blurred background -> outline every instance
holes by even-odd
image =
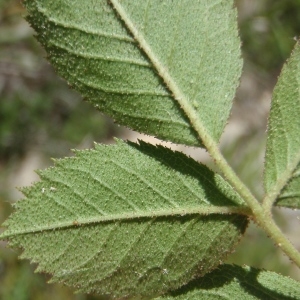
[[[23,197],[16,187],[28,186],[39,178],[33,171],[52,165],[51,158],[71,156],[70,148],[82,149],[93,147],[93,142],[112,143],[114,136],[135,140],[141,136],[133,132],[119,127],[103,115],[81,100],[80,96],[69,88],[66,82],[57,77],[52,68],[45,59],[45,53],[34,39],[32,30],[23,18],[25,12],[18,0],[0,0],[0,225],[11,212],[11,204]],[[295,44],[294,38],[300,36],[300,0],[236,0],[239,16],[240,35],[243,43],[242,49],[245,62],[244,71],[234,104],[231,117],[221,141],[222,151],[241,178],[260,199],[263,195],[262,180],[267,121],[272,91],[284,62],[289,56]],[[10,300],[67,299],[101,299],[96,297],[78,294],[74,295],[71,290],[58,284],[47,284],[47,275],[34,273],[34,266],[27,261],[17,260],[18,253],[6,248],[4,243],[0,241],[0,299]],[[228,261],[273,270],[300,280],[300,273],[258,228],[252,224],[246,233],[246,237]],[[274,213],[279,224],[293,242],[300,250],[299,225],[299,212],[285,209],[276,209]],[[210,163],[206,155],[199,150],[178,147],[196,159]]]

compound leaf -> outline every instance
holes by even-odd
[[[275,273],[256,269],[246,266],[242,267],[230,265],[224,265],[201,278],[195,280],[179,290],[173,292],[169,295],[164,297],[156,298],[156,300],[183,300],[190,299],[213,300],[223,300],[234,299],[253,300],[257,299],[264,300],[266,299],[271,300],[300,300],[300,283],[287,277]]]
[[[276,201],[276,205],[300,209],[300,140],[299,136],[300,120],[300,47],[298,42],[288,62],[284,67],[274,90],[268,128],[268,134],[266,155],[264,180],[266,192],[272,195]]]
[[[247,224],[247,217],[238,214],[242,201],[239,197],[221,177],[183,154],[161,147],[156,147],[141,142],[140,145],[118,141],[114,146],[96,145],[95,150],[76,151],[76,156],[56,161],[56,167],[40,172],[42,181],[23,191],[27,198],[17,203],[15,212],[5,224],[9,228],[0,236],[9,240],[11,246],[24,248],[22,258],[28,258],[39,264],[38,270],[53,274],[53,280],[63,282],[85,292],[111,295],[115,297],[131,295],[156,295],[178,287],[199,275],[203,275],[219,264],[233,248],[243,233]]]
[[[93,1],[71,0],[24,0],[25,5],[29,13],[28,19],[37,33],[37,38],[45,46],[50,61],[62,77],[66,78],[69,83],[100,110],[112,117],[120,124],[128,126],[135,130],[177,143],[192,145],[200,145],[197,135],[177,101],[180,96],[190,103],[211,136],[218,140],[224,128],[239,79],[242,65],[236,19],[236,11],[231,0],[185,0],[181,1],[165,0],[137,1],[103,0]]]

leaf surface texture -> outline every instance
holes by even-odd
[[[299,136],[300,120],[300,46],[297,44],[288,62],[284,67],[274,90],[268,128],[268,133],[265,168],[265,188],[267,193],[273,193],[277,196],[276,205],[300,209],[300,140]]]
[[[63,282],[85,292],[94,292],[98,294],[109,294],[115,297],[130,295],[156,295],[178,287],[199,275],[203,275],[220,263],[234,247],[247,225],[247,217],[235,214],[210,214],[212,208],[221,208],[226,206],[238,208],[241,201],[237,195],[221,177],[193,160],[178,152],[174,152],[161,146],[157,147],[144,143],[138,145],[119,141],[113,146],[96,145],[95,150],[77,151],[75,157],[56,161],[56,167],[40,172],[42,181],[23,191],[27,198],[17,203],[15,212],[5,224],[8,228],[0,237],[9,239],[11,246],[24,248],[23,257],[39,264],[38,270],[53,274],[53,280]]]
[[[130,0],[122,1],[42,0],[29,0],[24,2],[29,13],[28,19],[37,33],[37,37],[47,50],[49,59],[59,74],[63,77],[90,102],[100,110],[112,117],[120,124],[128,126],[135,130],[177,143],[192,145],[200,145],[198,137],[177,101],[181,97],[186,99],[197,113],[207,131],[215,140],[219,140],[229,114],[232,102],[241,72],[242,62],[240,58],[240,43],[237,30],[236,11],[233,7],[233,1],[223,0],[185,0],[181,1],[165,0],[134,1]],[[148,54],[143,50],[148,48]]]
[[[235,299],[254,300],[258,299],[263,300],[300,300],[300,283],[287,277],[272,272],[264,271],[248,267],[249,266],[242,267],[230,265],[224,265],[201,278],[195,280],[179,290],[171,293],[172,294],[164,297],[156,298],[158,300],[173,300],[171,299],[182,300],[198,299],[205,300],[222,300]]]

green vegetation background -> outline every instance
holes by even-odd
[[[111,142],[113,136],[122,136],[122,131],[110,120],[81,100],[80,96],[70,89],[65,82],[57,77],[52,68],[45,59],[46,54],[33,38],[33,32],[23,18],[25,12],[19,0],[0,0],[0,225],[11,212],[11,204],[22,197],[13,186],[27,185],[38,178],[33,175],[32,169],[46,167],[51,165],[50,157],[61,157],[71,155],[70,149],[92,147],[93,141],[105,143]],[[271,92],[284,62],[289,55],[295,42],[294,37],[300,36],[300,1],[290,0],[236,0],[239,13],[240,33],[243,43],[243,55],[245,60],[244,73],[232,112],[231,123],[222,142],[223,152],[247,185],[261,198],[262,194],[261,180],[262,176],[263,151],[265,144],[267,115],[269,108]],[[74,295],[70,289],[57,284],[47,284],[48,276],[44,274],[34,274],[34,267],[27,262],[16,259],[18,254],[5,247],[5,243],[0,243],[0,299],[10,300],[67,299],[101,299],[96,297],[78,294]],[[276,271],[300,279],[299,273],[280,253],[255,226],[251,226],[247,233],[247,240],[243,241],[229,261],[241,264],[247,264]],[[296,231],[292,230],[297,218],[292,212],[281,210],[275,212],[279,223],[287,232],[292,240],[300,246]],[[288,222],[284,221],[283,214],[288,217]]]

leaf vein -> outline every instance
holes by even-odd
[[[134,171],[135,170],[128,169],[128,168],[112,159],[110,161],[128,173],[133,175],[136,177],[148,187],[162,198],[166,200],[173,208],[178,208],[179,206],[176,202],[172,201],[169,197],[165,196],[162,192],[157,189],[149,182],[142,176]]]
[[[92,180],[93,179],[102,186],[104,187],[114,194],[119,198],[126,202],[131,206],[134,211],[139,212],[140,212],[140,209],[132,202],[126,197],[119,193],[113,188],[108,184],[101,179],[90,173],[90,172],[83,169],[78,169],[68,168],[74,170],[79,170],[82,172],[87,174],[91,176]],[[107,213],[103,213],[103,215],[107,215]]]
[[[77,77],[78,74],[72,74],[72,77],[77,79],[76,80],[88,87],[90,87],[94,89],[99,90],[103,92],[112,94],[131,95],[140,95],[138,96],[144,95],[153,96],[170,97],[169,93],[153,91],[145,90],[137,90],[139,89],[133,90],[111,89],[111,88],[104,87],[100,85],[97,83],[91,82],[87,82],[87,81]]]
[[[112,62],[123,63],[132,65],[136,65],[140,67],[144,67],[151,68],[151,66],[148,62],[140,60],[128,59],[121,57],[105,56],[94,54],[90,54],[86,53],[76,50],[70,48],[65,45],[61,44],[58,44],[53,41],[52,41],[48,43],[57,48],[65,51],[77,57],[79,57],[96,60],[108,61]]]
[[[106,214],[102,211],[96,206],[91,203],[82,195],[76,191],[75,192],[74,186],[72,186],[68,184],[67,183],[57,179],[50,179],[54,182],[62,185],[69,189],[70,193],[72,193],[79,197],[81,201],[89,206],[98,213],[102,215],[104,215]],[[71,170],[76,171],[79,169],[67,168],[67,170],[73,169]]]
[[[187,229],[198,221],[199,217],[190,221],[184,226],[183,226],[182,230],[178,235],[169,248],[165,253],[160,264],[161,267],[163,267],[164,263],[170,254],[172,254],[171,252],[172,250],[176,245],[182,236],[186,233]]]
[[[49,22],[53,23],[57,26],[60,26],[67,29],[74,29],[87,34],[92,34],[101,37],[105,37],[122,41],[132,42],[135,43],[134,39],[131,37],[123,35],[120,35],[112,33],[108,33],[101,31],[97,30],[93,30],[90,28],[83,28],[82,22],[81,24],[71,24],[55,18],[49,16],[46,9],[44,9],[38,5],[37,8],[38,12],[45,16],[46,17],[44,18],[49,20]]]
[[[95,252],[83,262],[71,270],[70,269],[70,274],[84,271],[89,271],[93,269],[97,269],[97,267],[91,267],[93,268],[88,267],[84,268],[85,264],[86,265],[94,259],[95,259],[96,256],[103,251],[103,246],[108,242],[112,235],[112,233],[116,231],[120,224],[120,222],[116,222],[115,221],[114,226],[112,226],[107,235],[101,246],[98,247],[100,248],[95,248],[98,250]]]
[[[73,235],[72,239],[65,244],[65,248],[55,257],[53,259],[51,262],[52,265],[54,262],[59,260],[61,256],[62,257],[65,254],[70,247],[78,236],[79,232],[79,230],[76,230],[76,234],[73,234]]]

